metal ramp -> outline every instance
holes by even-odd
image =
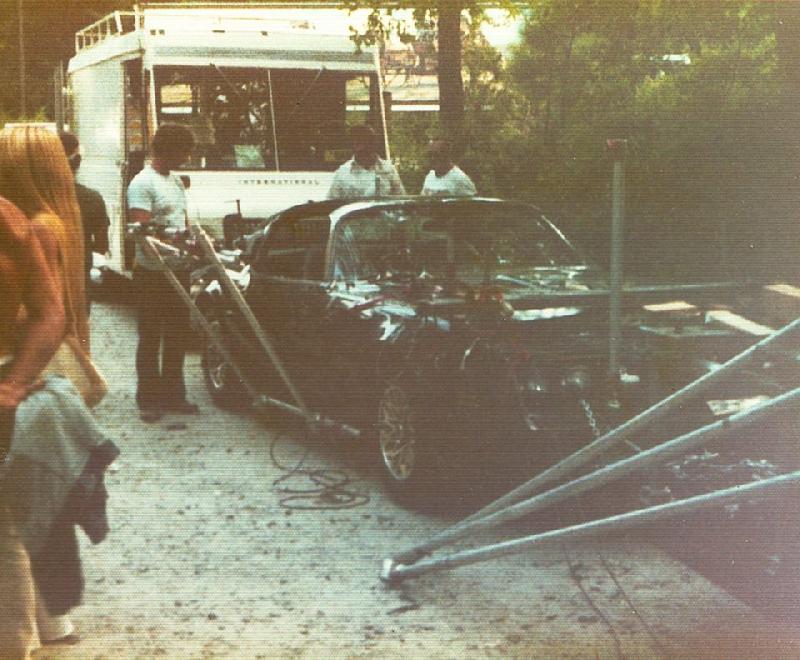
[[[192,233],[209,264],[213,266],[221,283],[242,315],[264,353],[285,385],[294,403],[290,403],[267,396],[256,387],[238,365],[219,333],[205,317],[167,265],[162,254],[181,253],[178,249],[151,236],[140,235],[137,239],[145,251],[160,262],[165,276],[176,293],[188,308],[197,325],[224,358],[256,405],[276,407],[302,418],[312,431],[328,429],[354,437],[362,435],[360,430],[310,410],[284,365],[272,343],[258,322],[241,291],[231,278],[216,252],[211,239],[205,231],[199,228],[193,228]]]
[[[518,519],[665,461],[716,440],[727,440],[733,432],[763,423],[785,413],[800,414],[800,387],[789,389],[760,402],[754,407],[739,411],[622,459],[614,461],[569,480],[575,472],[623,444],[635,447],[629,440],[636,434],[658,429],[658,424],[680,415],[682,406],[717,388],[731,384],[748,369],[768,361],[798,366],[800,354],[800,318],[792,322],[615,428],[462,521],[440,532],[426,542],[404,550],[384,560],[380,579],[395,584],[404,579],[521,552],[535,546],[598,535],[708,507],[739,501],[755,496],[776,497],[800,486],[800,471],[743,484],[691,497],[522,537],[433,557],[435,551],[449,544],[468,539],[478,533]]]

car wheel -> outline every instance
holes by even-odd
[[[242,382],[220,352],[210,340],[206,345],[202,360],[202,366],[207,388],[215,404],[224,409],[242,409],[248,406],[250,402],[247,392]],[[218,333],[220,328],[220,321],[213,321],[211,325]]]
[[[446,471],[441,468],[446,461],[446,448],[438,443],[443,440],[437,432],[437,445],[433,445],[433,413],[411,387],[394,383],[385,389],[379,401],[377,427],[378,448],[383,475],[390,495],[401,504],[418,509],[434,509],[444,501],[442,494],[448,490],[448,484],[442,482],[453,475],[453,471]]]

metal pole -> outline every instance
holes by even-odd
[[[384,561],[381,579],[390,582],[397,582],[403,579],[521,552],[530,548],[558,541],[573,540],[596,535],[606,532],[623,530],[640,523],[657,521],[667,517],[737,500],[750,496],[775,496],[800,484],[800,471],[770,478],[652,507],[646,508],[556,530],[549,531],[521,538],[455,553],[446,557],[422,561],[410,566],[396,563],[391,560]]]
[[[181,300],[186,304],[195,320],[214,343],[216,348],[232,368],[252,397],[257,399],[260,395],[257,390],[252,386],[233,360],[231,355],[213,327],[203,315],[175,275],[165,264],[156,246],[156,242],[153,238],[145,236],[140,238],[143,249],[152,257],[156,258],[161,264],[165,277]]]
[[[274,105],[272,80],[271,75],[271,70],[267,69],[268,80],[269,98],[270,108],[270,112],[272,129],[273,145],[275,161],[275,167],[276,171],[280,171],[277,133],[276,120],[276,115]]]
[[[735,429],[753,424],[777,412],[800,407],[800,388],[795,388],[755,408],[737,413],[726,419],[718,421],[585,475],[550,490],[491,514],[465,521],[458,525],[442,531],[427,542],[399,554],[394,559],[399,562],[413,561],[448,543],[464,537],[467,533],[485,530],[516,519],[555,504],[570,497],[583,493],[625,476],[636,470],[666,459],[724,435]]]
[[[378,71],[376,83],[378,88],[377,97],[379,108],[381,127],[383,135],[385,158],[391,160],[388,132],[387,115],[387,111],[383,89],[383,71],[379,54],[379,48],[374,51],[374,60],[377,71]]]
[[[621,296],[623,268],[622,264],[623,260],[624,190],[624,162],[626,147],[626,140],[608,140],[607,144],[614,157],[612,188],[612,226],[611,237],[609,323],[609,377],[617,378],[620,372],[619,356],[622,350],[621,343],[622,338],[621,327]]]
[[[215,265],[221,282],[233,299],[239,309],[242,313],[259,342],[270,358],[277,372],[288,388],[297,406],[309,420],[313,418],[300,393],[289,376],[280,359],[239,289],[229,277],[224,266],[217,257],[209,236],[199,227],[196,231],[198,241],[206,256]]]
[[[731,375],[736,369],[741,368],[771,349],[773,345],[800,331],[800,319],[797,319],[729,360],[713,372],[709,372],[670,395],[564,459],[467,518],[464,522],[487,515],[532,494],[545,485],[567,475],[607,450],[616,446],[634,434],[643,430],[645,426],[656,422],[672,411],[679,408],[688,400],[701,394]]]
[[[59,62],[54,71],[54,78],[53,82],[54,88],[54,110],[57,129],[59,133],[63,132],[65,128],[64,88],[64,74],[62,62]]]
[[[170,284],[187,307],[194,318],[232,369],[254,401],[264,405],[271,405],[304,417],[306,421],[324,428],[334,428],[355,437],[360,436],[360,431],[348,425],[340,423],[318,414],[309,414],[306,410],[261,394],[250,382],[247,376],[237,365],[233,356],[226,346],[216,330],[203,315],[175,275],[165,264],[156,246],[160,243],[151,237],[142,237],[142,244],[145,251],[160,262],[165,276]]]
[[[23,0],[18,0],[18,12],[19,66],[20,102],[20,119],[25,119],[27,116],[27,90],[26,69],[25,46]]]

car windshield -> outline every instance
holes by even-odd
[[[414,277],[453,278],[472,284],[507,277],[524,279],[543,269],[584,266],[583,261],[568,241],[532,206],[475,201],[412,205],[383,206],[355,212],[339,221],[334,239],[333,254],[335,276],[349,280],[372,279],[405,275]]]

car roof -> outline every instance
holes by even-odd
[[[408,196],[342,198],[308,202],[291,207],[279,213],[278,216],[285,219],[299,218],[311,215],[329,215],[334,222],[353,211],[384,206],[427,204],[452,204],[476,202],[481,203],[491,203],[526,206],[536,209],[534,205],[513,201],[487,197],[437,196],[408,195]]]

